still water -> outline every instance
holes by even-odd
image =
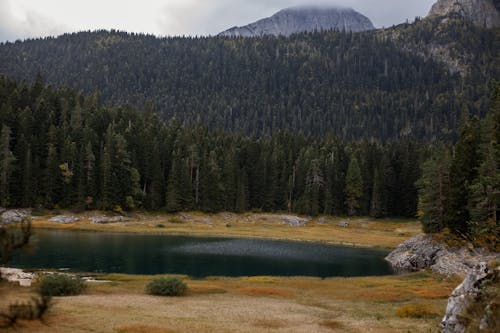
[[[383,258],[387,255],[387,251],[295,242],[252,239],[208,238],[179,236],[122,234],[66,231],[39,231],[32,239],[31,248],[16,255],[11,266],[25,268],[68,269],[72,271],[138,274],[183,274],[198,278],[210,276],[257,276],[262,275],[285,276],[315,276],[320,277],[386,275],[393,273]]]

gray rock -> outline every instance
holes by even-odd
[[[397,272],[413,272],[429,268],[435,272],[446,275],[465,275],[475,266],[481,262],[500,261],[500,254],[471,248],[467,248],[453,249],[443,243],[437,241],[430,235],[420,235],[404,242],[388,255],[386,259]]]
[[[429,16],[446,16],[453,13],[458,14],[478,26],[488,28],[500,27],[500,14],[493,0],[438,0],[432,7],[429,13]]]
[[[345,228],[349,227],[350,223],[347,221],[342,221],[338,223],[338,226]]]
[[[1,221],[5,224],[9,224],[21,222],[24,218],[29,217],[31,213],[29,210],[6,210],[8,211],[4,211],[1,215]]]
[[[58,215],[48,220],[51,222],[53,222],[63,224],[67,224],[74,223],[80,220],[80,218],[74,216]]]
[[[242,27],[234,27],[219,34],[220,36],[237,37],[253,37],[265,35],[281,35],[288,36],[295,33],[337,29],[340,31],[344,30],[356,32],[374,29],[372,22],[365,16],[350,8],[346,8],[329,6],[301,6],[284,9],[280,11],[272,16],[258,21]]]
[[[499,273],[498,269],[492,269],[485,263],[483,262],[476,265],[469,273],[463,282],[454,290],[449,298],[444,318],[442,319],[441,326],[443,333],[460,333],[465,332],[467,328],[465,323],[461,319],[462,314],[466,311],[469,306],[475,302],[485,286],[493,281]],[[485,314],[480,323],[482,330],[486,330],[489,325],[489,316],[491,313],[491,307],[488,305],[485,310]]]
[[[279,218],[286,224],[290,226],[296,227],[300,227],[304,226],[311,221],[309,220],[311,219],[296,217],[298,216],[285,215],[283,215]]]
[[[212,225],[214,224],[212,220],[210,218],[200,217],[195,217],[184,213],[180,213],[179,216],[181,218],[186,221],[196,223],[202,223],[208,225]]]
[[[125,222],[130,221],[130,218],[125,217],[121,216],[112,217],[102,216],[94,216],[89,218],[90,221],[95,224],[101,224],[114,223]]]

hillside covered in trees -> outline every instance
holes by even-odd
[[[500,85],[496,83],[492,93],[490,110],[484,119],[480,120],[475,117],[469,120],[465,114],[459,129],[459,137],[457,142],[452,148],[444,146],[437,147],[422,167],[423,175],[417,184],[419,188],[419,211],[426,233],[433,233],[440,232],[447,228],[456,234],[473,241],[478,240],[496,250],[500,250],[500,225],[498,221],[500,212]]]
[[[0,73],[14,79],[34,82],[38,73],[50,84],[60,87],[72,87],[91,95],[97,91],[106,105],[131,105],[137,108],[157,110],[165,120],[175,118],[186,127],[202,124],[209,129],[255,136],[271,136],[282,129],[317,137],[333,134],[344,140],[368,139],[383,140],[414,138],[426,142],[454,139],[462,111],[469,108],[471,114],[483,115],[488,107],[487,93],[491,79],[498,76],[498,33],[494,30],[483,30],[460,20],[450,20],[445,25],[439,20],[427,19],[389,29],[359,33],[326,32],[297,34],[289,37],[232,38],[218,37],[188,38],[178,37],[166,38],[112,31],[83,32],[61,36],[0,45]],[[447,51],[434,58],[435,49]],[[454,67],[440,61],[459,64]]]
[[[237,212],[250,210],[273,211],[290,211],[308,214],[353,214],[379,216],[415,216],[417,207],[417,190],[414,183],[420,176],[419,165],[426,152],[424,148],[408,141],[381,144],[364,141],[348,144],[332,135],[320,139],[280,130],[267,138],[254,139],[241,135],[212,132],[203,126],[186,127],[173,120],[164,123],[156,113],[149,110],[137,111],[130,107],[111,107],[103,105],[99,100],[98,94],[84,95],[72,89],[60,90],[45,86],[39,78],[33,85],[19,84],[1,77],[0,86],[0,206],[29,207],[130,210],[135,208],[164,209],[169,211],[194,210],[213,212],[224,210]]]

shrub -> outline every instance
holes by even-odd
[[[146,290],[148,294],[162,296],[181,296],[185,294],[187,290],[187,286],[181,279],[177,278],[167,277],[169,278],[159,278],[152,281],[147,285]]]
[[[156,224],[156,226],[154,227],[159,228],[165,228],[165,225],[161,224]]]
[[[169,219],[169,222],[175,224],[182,224],[186,222],[180,218],[179,218],[175,216]]]
[[[86,287],[83,281],[78,278],[60,274],[55,274],[53,275],[49,275],[43,278],[40,283],[40,294],[43,296],[66,296],[79,295]]]
[[[396,315],[401,318],[431,318],[439,316],[439,312],[437,308],[430,306],[426,304],[416,303],[407,304],[402,306],[397,310]]]

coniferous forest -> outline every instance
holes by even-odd
[[[184,210],[199,210],[208,212],[260,210],[265,211],[290,211],[312,215],[323,214],[389,216],[415,216],[417,207],[417,191],[415,183],[420,176],[419,165],[428,150],[410,141],[382,144],[365,141],[346,143],[334,136],[327,136],[320,139],[280,130],[271,136],[257,139],[241,135],[212,132],[202,126],[188,127],[180,125],[175,119],[164,123],[152,110],[138,111],[130,107],[108,107],[100,102],[98,94],[84,95],[72,89],[59,90],[46,86],[40,78],[33,85],[19,84],[2,77],[0,81],[0,120],[2,124],[0,150],[0,204],[4,206],[29,207],[131,210],[135,208],[164,209],[172,212]]]
[[[488,108],[487,96],[491,80],[499,76],[498,62],[500,50],[497,31],[480,29],[461,20],[449,20],[444,30],[440,20],[426,19],[410,25],[404,25],[390,29],[359,33],[322,32],[297,34],[290,37],[263,36],[258,38],[186,37],[159,38],[152,36],[112,31],[85,32],[0,45],[0,73],[14,79],[33,82],[39,73],[49,84],[59,87],[73,87],[88,94],[99,91],[102,101],[110,105],[128,104],[142,110],[147,103],[166,120],[175,117],[180,123],[189,127],[201,124],[209,129],[260,137],[274,135],[279,129],[319,137],[332,134],[349,141],[362,139],[377,140],[416,139],[427,142],[455,140],[462,110],[468,108],[471,114],[483,116]],[[467,67],[465,76],[421,51],[422,45],[450,48],[450,56],[460,59]]]
[[[498,99],[499,55],[498,29],[484,30],[450,16],[446,24],[431,18],[392,28],[363,33],[325,32],[304,33],[285,37],[265,36],[257,38],[189,37],[164,38],[113,31],[86,32],[0,45],[0,98],[0,202],[1,206],[121,210],[145,209],[170,211],[200,210],[205,212],[284,211],[314,215],[318,214],[422,217],[426,232],[439,232],[446,228],[462,236],[498,233],[497,213],[498,209]],[[438,61],[425,52],[445,46],[449,53]]]

